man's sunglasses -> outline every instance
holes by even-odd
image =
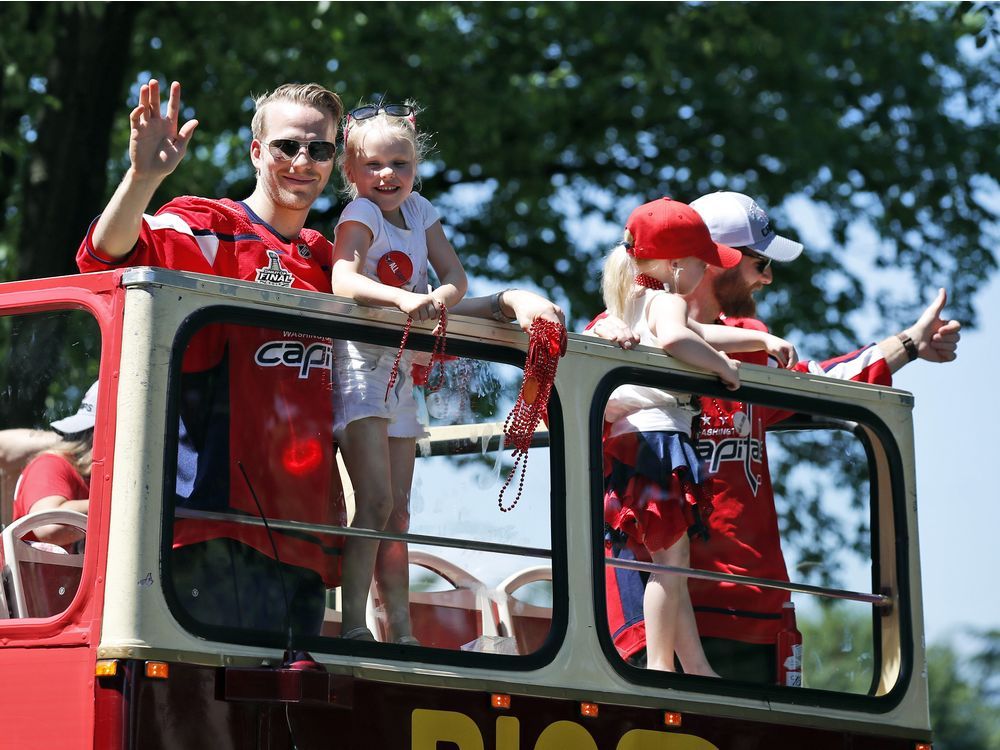
[[[736,248],[746,257],[752,258],[756,261],[754,265],[757,271],[760,275],[764,275],[771,266],[772,259],[763,256],[747,248]]]
[[[325,162],[332,159],[336,151],[336,147],[333,142],[322,140],[303,142],[291,139],[274,139],[267,144],[271,155],[278,161],[292,160],[306,147],[309,158],[315,162]]]

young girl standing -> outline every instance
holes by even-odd
[[[742,259],[740,251],[715,243],[702,219],[688,205],[665,198],[640,206],[629,216],[623,243],[613,250],[604,264],[603,297],[609,313],[620,318],[639,335],[639,343],[658,347],[688,364],[715,373],[731,391],[739,387],[738,363],[718,350],[739,351],[768,350],[784,367],[795,363],[794,347],[781,339],[763,332],[701,325],[689,319],[684,296],[697,288],[708,264],[733,267]],[[615,530],[626,535],[630,546],[644,548],[655,564],[686,568],[689,563],[689,530],[701,531],[710,509],[705,484],[707,479],[691,439],[692,419],[699,413],[697,396],[630,384],[614,390],[605,411],[605,521]],[[675,652],[686,674],[717,676],[706,659],[698,634],[684,576],[658,572],[650,575],[643,596],[648,668],[674,672]]]
[[[436,209],[413,189],[425,143],[415,129],[415,106],[377,103],[352,110],[346,118],[341,168],[353,201],[344,209],[336,229],[332,278],[333,292],[365,304],[396,307],[416,321],[436,320],[444,309],[453,307],[466,295],[467,279],[459,259],[444,234]],[[398,366],[398,380],[388,388],[397,350],[360,342],[338,341],[334,343],[335,389],[335,431],[355,493],[354,527],[402,533],[408,530],[410,490],[415,458],[415,439],[425,433],[417,418],[410,377],[411,353],[405,352]],[[342,568],[342,633],[345,638],[372,640],[373,635],[364,624],[367,596],[374,573],[388,619],[391,640],[401,643],[415,643],[410,627],[408,554],[405,544],[348,537],[344,545]],[[428,263],[441,283],[435,290],[428,292]]]

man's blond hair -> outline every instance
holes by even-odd
[[[286,101],[314,108],[327,113],[333,118],[335,130],[339,125],[343,115],[343,106],[341,100],[337,94],[315,83],[298,84],[288,83],[280,86],[271,92],[263,94],[255,98],[255,111],[251,124],[252,136],[259,141],[264,133],[264,113],[267,104],[278,101]]]

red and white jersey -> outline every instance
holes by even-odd
[[[93,222],[77,253],[77,262],[81,272],[88,272],[146,265],[201,273],[257,282],[273,286],[331,292],[332,244],[319,233],[303,228],[297,238],[285,238],[241,202],[187,196],[171,200],[154,215],[144,215],[138,241],[128,255],[117,261],[104,256],[92,243]]]
[[[334,459],[330,340],[289,331],[220,322],[198,330],[185,351],[182,372],[176,502],[179,507],[260,516],[253,494],[267,518],[344,526],[346,519],[342,488]],[[124,266],[150,265],[246,280],[279,287],[330,292],[331,243],[316,231],[304,229],[296,239],[285,239],[241,203],[184,196],[168,203],[154,216],[144,216],[139,239],[130,254],[118,262],[107,259],[92,244],[93,225],[77,254],[78,267],[85,272]],[[329,586],[339,584],[339,539],[273,529],[281,561],[319,571]],[[269,556],[274,556],[266,530],[258,526],[176,519],[174,545],[181,546],[220,537],[236,538]]]
[[[765,437],[767,428],[791,415],[787,410],[703,397],[698,451],[714,481],[714,510],[709,519],[709,539],[691,541],[691,567],[712,571],[785,581],[789,580],[783,555],[768,461]],[[689,588],[700,635],[766,644],[774,643],[781,626],[782,604],[790,598],[787,592],[718,582],[689,579]],[[891,373],[878,346],[872,345],[824,362],[804,361],[792,369],[846,380],[885,385],[891,384]],[[767,330],[759,320],[728,318],[721,322],[735,327]],[[766,364],[766,354],[759,352],[737,358],[756,364]]]

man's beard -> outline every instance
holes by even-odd
[[[742,317],[751,318],[756,317],[757,306],[752,294],[751,286],[743,277],[739,266],[721,272],[712,281],[714,294],[724,314],[728,317]]]

